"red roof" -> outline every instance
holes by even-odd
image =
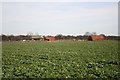
[[[55,39],[55,37],[53,36],[47,36],[45,39],[49,41],[54,41]]]
[[[91,41],[98,40],[104,40],[106,38],[104,36],[100,35],[93,35],[89,37],[89,40],[93,40]]]

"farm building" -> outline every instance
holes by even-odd
[[[53,36],[48,36],[43,39],[46,41],[55,41],[55,37]]]
[[[105,36],[99,35],[92,35],[88,37],[89,42],[90,41],[103,40],[105,39]]]
[[[41,41],[45,39],[41,36],[33,36],[32,35],[31,40],[36,41]]]

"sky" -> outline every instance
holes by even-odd
[[[119,2],[119,0],[0,0],[0,2]]]
[[[2,13],[2,20],[0,20],[0,21],[2,24],[2,34],[10,35],[11,34],[15,35],[26,34],[30,32],[34,33],[35,34],[37,33],[41,35],[55,35],[59,34],[68,35],[78,35],[85,34],[85,32],[95,32],[99,34],[114,35],[118,35],[118,3],[116,2],[6,2],[2,3],[2,6],[0,6],[3,9],[0,9],[0,13]]]

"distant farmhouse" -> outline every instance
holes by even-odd
[[[101,35],[92,35],[88,37],[88,41],[92,41],[101,40],[105,40],[105,36]]]
[[[38,36],[40,35],[36,36],[35,35],[30,37],[32,38],[29,40],[36,41],[55,41],[55,37],[53,36]]]
[[[43,41],[44,39],[44,37],[43,36],[39,36],[38,34],[38,36],[34,35],[32,37],[31,35],[31,40],[34,41]]]
[[[55,37],[53,36],[48,36],[43,38],[45,39],[43,40],[48,41],[55,41]]]

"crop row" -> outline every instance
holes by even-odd
[[[92,42],[86,41],[69,41],[65,42],[17,42],[13,43],[7,42],[3,43],[2,65],[3,73],[3,78],[46,78],[119,78],[120,74],[118,68],[120,64],[119,60],[118,59],[118,42],[116,41],[96,41]]]

